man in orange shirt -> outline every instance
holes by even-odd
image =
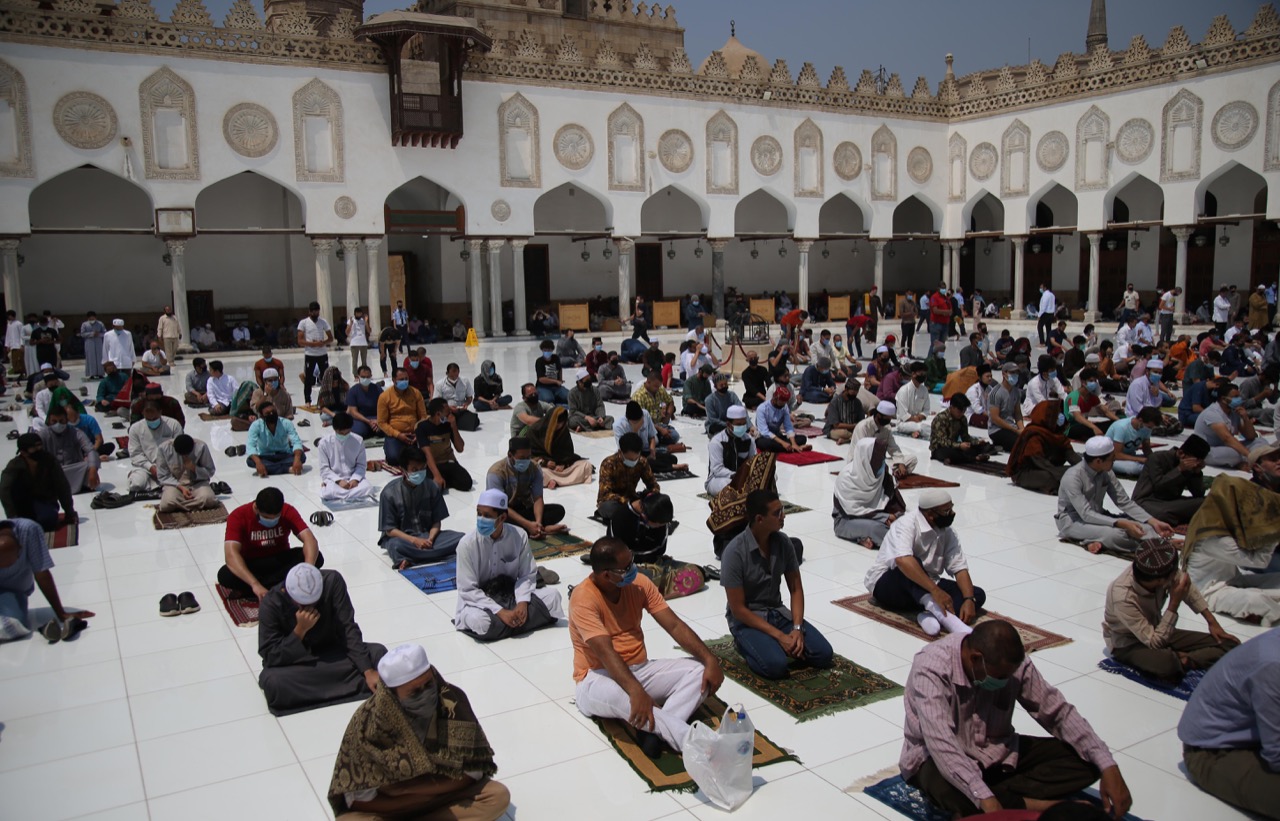
[[[609,537],[597,540],[590,553],[591,577],[575,589],[570,601],[569,626],[574,655],[575,702],[582,713],[589,717],[621,719],[631,724],[646,755],[657,759],[667,746],[680,754],[689,728],[688,720],[706,697],[720,688],[724,678],[719,662],[697,635],[673,612],[649,578],[638,574],[630,549],[619,539]],[[650,660],[647,655],[641,623],[645,610],[692,658]]]

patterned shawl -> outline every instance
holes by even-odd
[[[456,779],[468,772],[480,772],[489,777],[497,771],[493,752],[465,694],[436,675],[440,688],[438,717],[428,738],[431,748],[425,747],[412,728],[393,691],[381,684],[374,695],[362,703],[350,720],[338,753],[328,793],[329,803],[337,815],[347,812],[345,793],[381,788],[427,775]]]
[[[1280,495],[1248,479],[1221,474],[1215,480],[1203,503],[1190,522],[1182,553],[1184,566],[1197,542],[1216,537],[1231,537],[1242,550],[1251,552],[1275,547],[1280,540]]]
[[[1015,442],[1008,459],[1005,472],[1006,476],[1014,476],[1022,466],[1023,462],[1037,456],[1045,457],[1056,464],[1061,464],[1067,458],[1065,451],[1072,449],[1069,438],[1062,433],[1057,419],[1063,408],[1062,403],[1056,400],[1045,400],[1036,405],[1030,416],[1030,424],[1026,426]]]
[[[78,397],[76,397],[66,386],[60,386],[51,392],[51,398],[49,406],[50,410],[59,406],[69,407],[75,410],[77,414],[84,415],[86,411],[84,406]]]
[[[766,452],[755,455],[741,465],[730,485],[723,488],[717,496],[710,501],[711,514],[707,520],[707,527],[718,536],[737,533],[747,524],[746,497],[754,490],[776,490],[776,454]]]
[[[568,411],[563,406],[557,406],[529,428],[529,436],[531,440],[533,456],[541,461],[549,460],[560,466],[568,466],[583,459],[574,452],[572,438],[568,429]]]

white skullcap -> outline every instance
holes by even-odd
[[[1090,353],[1086,355],[1086,364],[1096,364],[1100,363],[1100,355],[1096,353]]]
[[[53,370],[53,365],[46,363],[42,363],[39,367],[41,371],[48,370]]]
[[[747,411],[745,407],[741,405],[734,405],[729,407],[726,413],[726,417],[729,419],[738,419],[743,420],[747,418]]]
[[[427,672],[431,667],[425,649],[419,644],[406,644],[395,647],[384,655],[377,665],[378,675],[388,687],[398,687],[415,679]]]
[[[932,488],[925,491],[921,496],[919,502],[919,508],[922,510],[928,510],[944,506],[953,502],[950,494],[945,490],[936,488]]]
[[[310,606],[320,599],[323,588],[323,577],[321,571],[313,565],[306,563],[302,563],[291,568],[286,577],[285,583],[286,591],[290,598],[299,605]]]
[[[874,354],[887,353],[889,348],[883,345],[876,347]]]
[[[586,368],[578,368],[575,373],[575,381],[581,381],[587,378],[591,375]]]
[[[273,368],[269,368],[264,370],[263,375],[264,379],[278,378],[279,374],[277,369]]]
[[[114,327],[123,327],[125,323],[123,319],[119,318],[115,318],[112,323]]]
[[[494,488],[490,488],[481,492],[478,502],[479,506],[488,507],[501,510],[506,510],[508,506],[508,497],[503,491]]]
[[[1164,369],[1164,364],[1162,360],[1156,359],[1152,359],[1148,361],[1147,366],[1148,369]]]
[[[1114,444],[1113,440],[1105,436],[1095,436],[1088,439],[1085,444],[1085,452],[1087,456],[1094,457],[1102,457],[1114,452]]]
[[[896,415],[896,405],[894,402],[887,400],[882,400],[877,404],[876,411],[882,415],[891,416]]]

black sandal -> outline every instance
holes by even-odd
[[[236,448],[236,456],[242,456],[246,455],[246,451],[247,449],[245,445],[237,445]]]
[[[297,422],[296,427],[309,427],[312,425],[308,420],[304,419]]]
[[[233,457],[237,456],[237,446],[233,445],[226,448],[224,452],[226,456]]]
[[[232,491],[231,487],[225,481],[219,481],[211,484],[211,489],[215,494],[222,495],[230,495]]]
[[[12,422],[13,418],[7,414],[0,414],[0,422]]]
[[[334,517],[332,513],[325,511],[316,511],[309,519],[310,523],[319,527],[323,527],[331,525],[334,521]]]
[[[10,440],[14,440],[18,439],[20,435],[17,430],[10,430],[6,436],[6,438]]]

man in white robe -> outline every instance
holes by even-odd
[[[334,415],[332,422],[333,433],[321,439],[318,446],[321,480],[320,499],[326,502],[344,504],[354,504],[376,501],[377,491],[366,477],[367,457],[363,439],[359,436],[351,433],[353,419],[346,411],[340,411]]]
[[[106,332],[105,326],[97,317],[95,312],[89,311],[86,316],[86,320],[80,326],[80,336],[83,340],[84,348],[84,376],[88,379],[100,379],[104,377],[103,362],[103,345]]]
[[[134,367],[135,353],[132,335],[129,331],[125,330],[123,319],[116,318],[113,322],[113,330],[105,335],[103,342],[102,362],[111,361],[121,370],[126,372]]]
[[[128,430],[128,449],[132,467],[127,475],[130,492],[152,495],[159,499],[161,488],[159,463],[164,459],[159,447],[164,443],[171,441],[184,432],[176,420],[162,416],[159,402],[149,399],[144,401],[142,412],[143,418],[131,425]]]
[[[5,330],[4,344],[8,355],[9,374],[13,377],[19,377],[26,374],[25,357],[24,328],[22,321],[18,319],[15,311],[11,310],[7,312],[7,324]]]
[[[537,589],[538,571],[524,529],[506,524],[508,497],[499,489],[487,489],[481,493],[477,506],[476,528],[464,536],[457,549],[457,605],[454,620],[457,629],[485,642],[497,640],[551,626],[564,617],[560,594],[549,588]]]

